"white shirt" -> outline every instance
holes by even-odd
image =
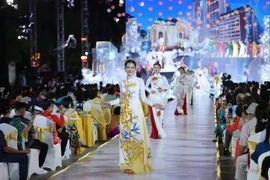
[[[241,130],[240,139],[239,145],[240,144],[242,146],[248,146],[248,144],[249,132],[253,129],[254,129],[257,123],[257,120],[255,116],[253,119],[244,124]]]

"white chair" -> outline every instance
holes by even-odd
[[[18,133],[16,128],[8,124],[5,123],[1,124],[0,125],[0,130],[4,133],[5,137],[8,133],[10,138],[6,139],[7,143],[7,145],[15,149],[18,149],[17,144],[17,139]],[[9,176],[11,180],[15,180],[19,179],[19,164],[17,163],[8,163],[9,175]]]
[[[31,113],[28,111],[26,111],[24,117],[25,118],[31,120]],[[15,109],[12,109],[10,114],[10,118],[14,117],[15,115]]]
[[[0,175],[1,173],[0,179],[3,180],[9,180],[8,168],[7,163],[0,163]]]
[[[53,123],[52,121],[43,116],[38,115],[35,120],[34,122],[34,126],[36,130],[37,128],[37,133],[39,140],[46,143],[49,147],[48,152],[46,157],[45,162],[43,166],[52,170],[55,171],[56,167],[62,167],[61,151],[61,147],[60,143],[54,145],[52,133]],[[40,131],[38,130],[39,128],[40,130]]]
[[[235,152],[237,139],[240,137],[241,131],[237,130],[233,132],[232,139],[231,138],[232,148],[231,157],[235,157]]]
[[[39,157],[40,151],[36,149],[30,149],[31,151],[29,155],[28,154],[29,159],[28,174],[28,178],[30,178],[32,174],[37,173],[40,171],[39,164]],[[25,142],[29,141],[28,140],[28,136],[27,138],[28,133],[27,135],[23,134],[22,137],[22,148],[25,149]],[[22,123],[25,127],[27,125],[23,123]]]
[[[260,176],[259,175],[258,167],[259,168],[258,164],[256,164],[250,157],[250,166],[247,172],[247,180],[259,180]],[[260,143],[261,139],[261,136],[262,132],[258,132],[260,133],[257,133],[253,135],[248,138],[248,142],[250,151],[250,156],[253,153],[257,144]],[[253,144],[252,146],[254,147],[251,147],[251,145],[252,143]]]

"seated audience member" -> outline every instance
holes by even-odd
[[[12,109],[14,109],[16,105],[16,103],[21,102],[23,97],[22,98],[22,94],[20,90],[16,90],[12,92],[11,95],[12,96],[11,105]]]
[[[33,94],[31,100],[28,104],[29,104],[29,106],[35,105],[36,106],[40,106],[40,102],[41,104],[40,99],[41,96],[39,91],[37,91],[33,92]]]
[[[114,93],[115,91],[114,86],[112,86],[108,89],[107,93],[108,94],[104,96],[103,101],[106,102],[112,101],[116,99],[115,95],[114,97]],[[113,108],[112,107],[109,103],[108,106],[109,108]]]
[[[240,143],[239,141],[240,147],[240,151],[239,149],[238,156],[236,162],[235,180],[243,180],[247,178],[246,170],[248,163],[248,156],[247,151],[248,143],[248,139],[251,130],[255,129],[256,123],[257,125],[257,120],[255,116],[255,112],[256,108],[258,105],[257,103],[251,103],[246,111],[247,113],[247,117],[248,121],[244,124],[241,130],[240,139]]]
[[[46,117],[56,123],[56,128],[58,136],[61,140],[61,152],[62,156],[64,156],[66,147],[68,140],[69,135],[66,131],[66,129],[64,126],[64,120],[63,113],[64,112],[60,111],[60,117],[59,119],[57,115],[52,114],[54,105],[51,100],[47,99],[44,99],[41,103],[41,107],[42,107],[44,111],[41,115]],[[56,134],[53,133],[53,136],[56,141],[57,139],[57,138]],[[67,157],[63,157],[64,159]],[[54,144],[57,144],[57,140],[56,143]]]
[[[68,97],[70,93],[68,89],[64,87],[61,89],[61,97],[56,100],[55,103],[57,104],[61,104],[63,99],[66,97]]]
[[[27,86],[23,88],[22,89],[22,95],[23,97],[21,102],[27,103],[27,104],[31,101],[32,93],[32,89],[33,91],[32,87],[28,86]]]
[[[78,112],[71,108],[71,104],[72,100],[70,97],[67,97],[62,100],[63,110],[65,115],[68,119],[68,127],[67,132],[69,133],[69,137],[71,149],[73,153],[75,153],[75,149],[81,147],[88,148],[88,146],[84,144],[80,138],[80,135],[75,124],[71,123],[70,124],[70,119],[71,119],[73,114]]]
[[[258,93],[258,89],[259,88],[253,87],[251,93],[251,97],[253,97],[253,99],[257,102],[255,103],[260,103],[261,99],[260,95]]]
[[[262,137],[261,135],[262,141],[263,142],[258,143],[256,147],[254,152],[251,155],[251,159],[254,160],[255,163],[258,163],[258,159],[260,155],[268,151],[270,151],[270,147],[269,143],[270,137],[270,120],[269,122],[270,116],[270,111],[265,109],[260,112],[258,112],[259,116],[257,119],[256,132],[262,132]]]
[[[0,120],[0,124],[3,123],[9,124],[11,120],[10,116],[11,110],[10,102],[6,99],[1,99],[0,102],[0,115],[2,115],[1,119]]]
[[[27,180],[28,168],[28,158],[27,154],[31,153],[30,152],[28,149],[22,150],[13,149],[13,148],[7,146],[7,143],[5,139],[4,133],[0,130],[0,162],[9,163],[19,163],[19,173],[20,179],[18,180]]]
[[[238,130],[239,128],[239,124],[240,120],[243,110],[243,104],[238,104],[236,108],[236,116],[233,120],[232,124],[227,124],[226,129],[225,137],[224,148],[224,154],[229,154],[229,148],[232,136],[234,131]]]
[[[15,126],[18,131],[18,140],[19,144],[18,149],[22,149],[22,139],[23,133],[27,133],[28,135],[28,140],[25,144],[28,148],[37,149],[40,151],[39,156],[39,168],[40,166],[39,172],[36,173],[39,174],[45,174],[48,172],[42,168],[46,158],[48,150],[48,146],[46,143],[39,141],[41,140],[36,139],[36,133],[33,126],[34,118],[35,120],[36,114],[32,115],[31,120],[24,118],[24,117],[26,110],[27,104],[22,102],[20,102],[16,104],[15,111],[15,115],[11,120],[10,125]]]
[[[213,140],[213,142],[217,142],[217,141],[221,143],[222,141],[222,134],[226,126],[226,109],[227,103],[226,105],[226,100],[222,100],[220,107],[218,110],[217,114],[218,116],[218,120],[217,125],[215,131],[215,135],[216,139]]]
[[[261,175],[260,173],[261,176],[261,179],[259,180],[268,180],[269,179],[268,174],[268,173],[270,166],[270,156],[269,156],[265,157],[265,158],[262,163]]]

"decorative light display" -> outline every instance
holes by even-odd
[[[263,54],[262,56],[264,60],[263,64],[261,68],[261,80],[264,81],[270,81],[270,47],[270,15],[268,15],[264,17],[264,32],[260,40],[263,45]]]
[[[121,52],[123,53],[123,57],[133,57],[134,55],[136,56],[140,56],[141,52],[141,44],[142,46],[141,36],[138,30],[139,26],[139,24],[135,18],[131,18],[133,19],[129,19],[128,23],[127,21],[126,31],[126,35],[123,43]]]

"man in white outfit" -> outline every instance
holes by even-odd
[[[247,170],[248,160],[248,154],[246,153],[248,146],[248,139],[250,131],[254,129],[257,123],[257,120],[255,116],[255,112],[256,108],[258,105],[257,103],[251,103],[246,111],[247,115],[247,119],[250,120],[244,124],[241,130],[240,140],[239,145],[240,143],[240,149],[238,155],[239,155],[237,159],[236,164],[235,179],[238,180],[245,180],[247,179],[246,168]]]

